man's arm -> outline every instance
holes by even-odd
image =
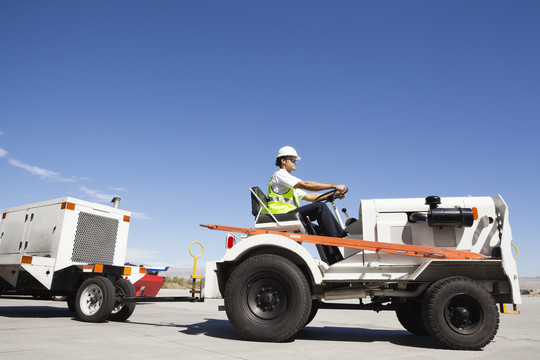
[[[314,181],[307,181],[301,180],[293,187],[301,189],[313,191],[328,190],[337,190],[343,195],[339,197],[342,198],[345,196],[343,194],[347,189],[345,185],[332,184],[322,183]],[[301,199],[308,201],[313,201],[322,194],[320,193],[308,193]]]
[[[318,197],[323,194],[321,193],[311,192],[313,193],[306,193],[306,195],[301,199],[303,200],[312,202]]]
[[[315,181],[307,181],[301,180],[293,187],[296,188],[312,191],[329,190],[337,190],[341,192],[342,194],[347,189],[345,185],[330,184],[317,182]]]

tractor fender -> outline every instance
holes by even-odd
[[[248,237],[240,241],[227,251],[221,262],[238,262],[248,257],[253,253],[259,254],[264,253],[272,253],[283,256],[296,263],[302,262],[309,271],[314,284],[322,284],[323,276],[319,265],[319,261],[314,258],[301,244],[284,236],[272,234],[262,234]]]

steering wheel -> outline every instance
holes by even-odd
[[[336,196],[339,192],[339,190],[332,190],[327,192],[326,192],[317,197],[313,202],[327,201],[332,202],[336,199],[337,199],[339,195],[337,196]],[[347,189],[342,193],[345,194],[348,192],[348,189]]]

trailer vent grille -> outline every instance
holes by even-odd
[[[72,258],[72,262],[78,262],[95,264],[96,263],[109,265],[113,264],[119,221],[115,219],[83,212],[80,212],[76,230]]]

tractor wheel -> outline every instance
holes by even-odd
[[[308,325],[315,317],[318,311],[321,301],[317,299],[318,300],[312,300],[312,304],[310,313],[306,322],[304,325],[304,327]]]
[[[127,297],[136,297],[136,291],[133,284],[129,281],[125,279],[121,278],[115,282],[115,304],[111,314],[108,319],[112,321],[124,321],[128,319],[131,315],[135,309],[136,303],[132,302],[128,303],[122,303],[120,299]]]
[[[404,328],[408,331],[416,335],[424,336],[429,335],[424,325],[421,313],[421,299],[409,299],[403,303],[399,303],[398,307],[396,310],[396,315],[399,321]]]
[[[499,321],[499,313],[495,302],[491,294],[480,284],[469,278],[456,276],[444,279],[432,284],[428,289],[424,297],[422,305],[422,315],[427,332],[441,343],[449,348],[459,350],[480,350],[493,339],[498,329]]]
[[[311,310],[312,302],[310,288],[304,275],[294,263],[280,256],[269,254],[264,254],[251,257],[240,264],[231,274],[226,285],[224,298],[227,315],[231,323],[238,333],[246,339],[256,341],[279,342],[285,341],[294,337],[306,323]]]
[[[114,306],[115,300],[115,288],[111,281],[104,277],[97,276],[85,280],[80,287],[77,293],[75,301],[75,307],[78,318],[83,321],[90,322],[102,322],[108,318]]]

